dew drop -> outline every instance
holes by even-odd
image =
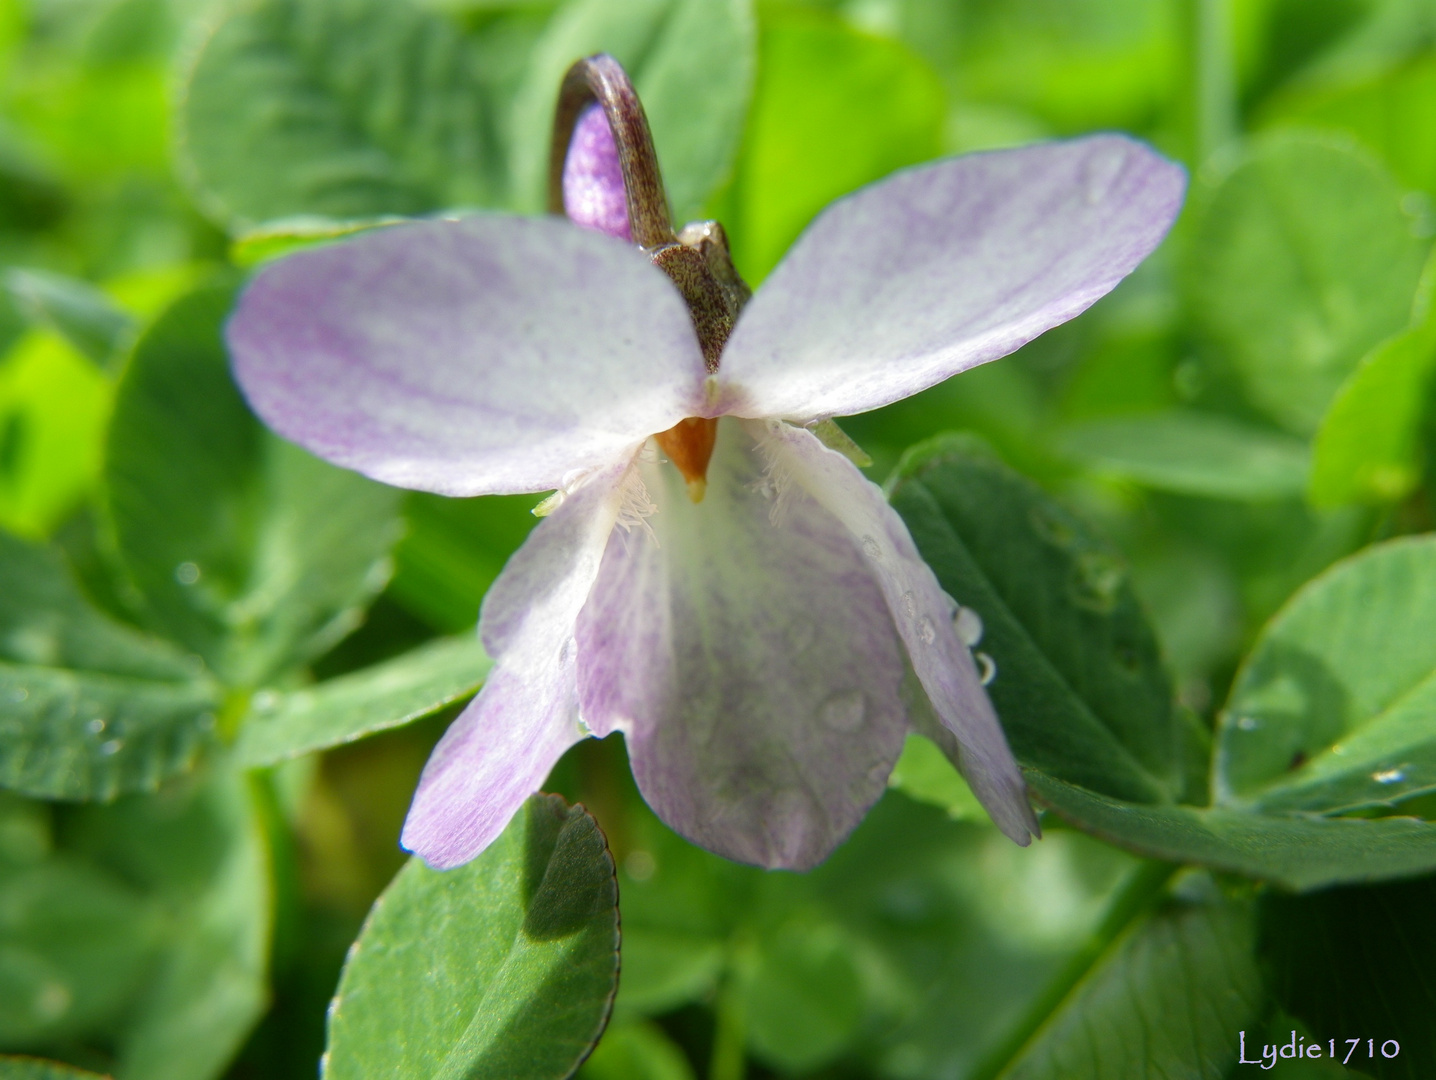
[[[87,723],[86,728],[91,734],[98,735],[104,731],[107,725],[106,720],[100,716],[92,719]]]
[[[106,756],[112,756],[120,751],[123,744],[122,740],[118,739],[111,739],[102,744],[99,751]]]
[[[925,616],[921,620],[918,627],[919,635],[924,644],[931,645],[935,642],[936,636],[936,629],[931,619]]]
[[[820,720],[826,726],[836,731],[851,732],[861,726],[865,717],[866,705],[863,693],[859,690],[851,690],[834,694],[825,701],[819,711]]]
[[[904,611],[909,618],[914,618],[916,615],[916,603],[913,591],[907,591],[902,594],[901,601]]]
[[[1394,768],[1388,770],[1376,772],[1372,774],[1372,779],[1376,782],[1382,784],[1390,784],[1402,781],[1405,777],[1404,770],[1400,768]]]
[[[252,700],[252,706],[255,711],[264,712],[272,711],[279,703],[279,695],[272,690],[262,690],[255,694]]]
[[[1258,727],[1258,723],[1254,718],[1247,716],[1242,716],[1236,720],[1236,726],[1243,731],[1250,731],[1254,730]]]
[[[862,548],[865,555],[875,560],[882,559],[882,551],[881,547],[876,539],[870,535],[864,535],[862,538]]]
[[[10,696],[15,703],[23,702],[28,699],[29,695],[28,689],[23,687],[17,687],[11,691]]]
[[[201,571],[197,564],[191,561],[179,563],[175,570],[174,575],[177,582],[187,586],[196,584],[201,576]]]
[[[994,660],[986,653],[978,651],[973,653],[974,659],[978,663],[981,684],[985,686],[990,685],[995,679],[997,675],[997,666]]]
[[[954,627],[960,640],[970,649],[980,643],[984,632],[984,625],[980,616],[975,610],[965,607],[959,607],[953,617]]]

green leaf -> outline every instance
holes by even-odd
[[[397,537],[399,492],[324,463],[265,432],[246,407],[231,380],[220,330],[234,294],[230,286],[216,283],[179,299],[140,339],[120,383],[107,443],[105,504],[121,562],[134,583],[144,619],[199,654],[224,682],[250,688],[325,651],[361,621],[361,611],[389,577],[388,551]]]
[[[470,48],[450,21],[403,0],[265,0],[235,7],[211,30],[189,67],[176,119],[180,171],[204,209],[219,221],[239,230],[270,219],[306,214],[350,218],[389,214],[414,215],[444,207],[495,204],[503,196],[494,117]]]
[[[1100,420],[1068,427],[1058,437],[1060,447],[1096,470],[1157,489],[1201,496],[1238,499],[1272,499],[1298,497],[1305,491],[1309,464],[1307,446],[1290,436],[1240,423],[1218,415],[1184,411]]]
[[[19,307],[34,322],[44,325],[62,336],[79,351],[103,368],[113,368],[134,336],[136,327],[133,318],[115,304],[105,293],[84,281],[38,270],[11,269],[6,275],[6,286]]]
[[[1025,773],[1032,794],[1070,823],[1099,838],[1146,857],[1180,863],[1192,863],[1268,881],[1293,890],[1308,890],[1341,883],[1373,881],[1425,873],[1436,867],[1436,827],[1412,818],[1326,818],[1308,814],[1259,813],[1239,808],[1143,805],[1108,797],[1029,769]]]
[[[562,76],[576,59],[603,51],[612,54],[625,66],[642,101],[650,124],[673,214],[679,224],[698,216],[717,188],[730,177],[752,90],[755,62],[755,32],[751,0],[572,0],[561,7],[535,46],[524,79],[513,103],[511,122],[516,206],[530,211],[544,208],[554,108]]]
[[[1304,435],[1315,429],[1333,394],[1368,349],[1406,324],[1426,245],[1413,234],[1414,220],[1401,209],[1401,189],[1379,165],[1351,146],[1309,134],[1281,133],[1256,141],[1205,199],[1196,221],[1187,291],[1196,320],[1233,361],[1254,402],[1291,430]]]
[[[909,734],[903,750],[889,777],[889,785],[911,798],[945,809],[951,818],[961,820],[986,821],[986,813],[963,778],[936,744],[921,735]]]
[[[641,1021],[611,1025],[588,1060],[577,1074],[578,1080],[695,1080],[695,1075],[682,1051],[656,1023]]]
[[[59,1063],[34,1058],[0,1055],[0,1080],[107,1080],[98,1074],[75,1068]]]
[[[1356,139],[1381,158],[1403,184],[1436,195],[1436,135],[1427,121],[1436,108],[1436,60],[1428,54],[1408,63],[1335,81],[1301,80],[1269,102],[1259,117],[1263,127],[1290,125],[1329,130]]]
[[[1260,899],[1260,954],[1270,969],[1273,992],[1279,1002],[1308,1026],[1314,1039],[1328,1054],[1334,1045],[1338,1062],[1349,1057],[1350,1067],[1384,1080],[1422,1080],[1436,1073],[1436,1030],[1430,1021],[1436,1007],[1436,927],[1429,916],[1436,901],[1436,880],[1430,878],[1378,886],[1338,888],[1299,898],[1270,892]],[[1359,1035],[1355,1047],[1347,1041]]]
[[[1390,805],[1436,789],[1436,569],[1436,535],[1395,540],[1364,549],[1309,583],[1263,630],[1238,674],[1217,729],[1214,792],[1220,804],[1274,811],[1305,811],[1328,814]],[[1436,826],[1428,827],[1436,845]]]
[[[251,701],[251,711],[235,747],[239,760],[248,765],[269,765],[310,752],[350,742],[374,733],[415,721],[476,692],[492,664],[475,635],[431,642],[388,661],[293,692],[260,691]]]
[[[1158,1076],[1175,1080],[1201,1080],[1224,1075],[1238,1060],[1237,1032],[1261,1019],[1264,995],[1260,973],[1253,958],[1254,920],[1250,904],[1209,898],[1203,902],[1177,902],[1137,924],[1117,940],[1054,1011],[1001,1076],[1003,1080],[1123,1080],[1136,1076]]]
[[[1019,761],[1097,791],[1140,802],[1170,802],[1181,789],[1180,739],[1154,636],[1139,608],[1123,560],[1078,520],[1000,462],[976,440],[949,436],[916,447],[906,456],[891,485],[891,499],[948,595],[979,615],[985,630],[978,648],[995,663],[996,676],[987,688]]]
[[[405,500],[405,534],[395,550],[396,573],[390,592],[403,605],[441,630],[456,633],[474,628],[484,595],[507,561],[538,522],[531,512],[540,500],[534,495],[451,498],[414,491]]]
[[[836,198],[901,168],[938,155],[946,106],[941,81],[922,58],[898,42],[857,32],[834,18],[821,18],[812,13],[776,13],[764,22],[759,41],[758,81],[725,223],[730,228],[738,268],[754,286],[769,272],[815,214]]]
[[[756,1056],[785,1073],[808,1073],[833,1060],[846,1049],[856,1033],[864,1011],[864,989],[849,938],[842,929],[810,911],[792,909],[787,920],[767,929],[738,967],[737,998],[748,1029],[748,1042]]]
[[[212,742],[219,700],[217,688],[198,673],[183,652],[102,615],[83,598],[57,553],[0,533],[0,784],[33,795],[52,798],[109,799],[122,792],[155,788],[164,779],[191,767],[199,753]]]
[[[156,796],[128,799],[108,808],[87,808],[72,828],[75,845],[97,863],[148,889],[165,914],[165,946],[144,989],[130,1002],[117,1049],[116,1080],[212,1080],[224,1070],[265,1008],[272,904],[269,851],[254,796],[244,775],[227,769],[202,778],[203,783],[174,785]]]
[[[82,1035],[128,1006],[149,972],[160,937],[160,912],[143,894],[114,875],[72,857],[60,856],[19,868],[0,871],[0,1013],[0,1046],[35,1047]]]
[[[110,381],[68,343],[49,331],[31,331],[20,338],[0,363],[0,526],[36,538],[48,535],[92,487],[99,473],[103,427],[112,394]]]
[[[378,901],[346,965],[329,1017],[329,1043],[323,1075],[329,1080],[381,1076],[522,1080],[567,1077],[587,1055],[606,1024],[618,975],[618,909],[613,864],[598,826],[581,807],[569,808],[556,796],[535,796],[484,854],[463,867],[439,873],[412,859]]]
[[[1358,502],[1383,503],[1399,500],[1414,491],[1421,478],[1420,437],[1422,424],[1429,411],[1433,376],[1436,372],[1436,323],[1428,322],[1384,342],[1367,355],[1339,389],[1315,437],[1310,491],[1313,502],[1327,506]]]

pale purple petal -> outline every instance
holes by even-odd
[[[578,623],[579,677],[584,719],[598,734],[624,730],[636,779],[643,796],[666,823],[697,844],[734,859],[767,867],[808,868],[819,862],[852,830],[883,791],[907,729],[901,693],[905,665],[886,604],[844,526],[806,495],[764,472],[765,462],[745,424],[723,420],[703,502],[691,504],[676,469],[666,464],[647,464],[642,471],[659,509],[649,520],[654,538],[639,530],[613,532],[598,581]]]
[[[1163,239],[1180,207],[1185,187],[1185,172],[1140,143],[1114,134],[978,154],[904,171],[829,206],[804,233],[745,309],[720,361],[721,394],[706,414],[809,419],[862,412],[899,400],[980,363],[1006,355],[1043,332],[1081,313],[1135,268]]]
[[[686,307],[669,280],[632,247],[557,219],[483,216],[375,229],[345,243],[299,252],[264,269],[246,290],[226,330],[237,379],[257,414],[277,432],[324,458],[395,485],[455,495],[526,492],[561,487],[572,474],[607,463],[649,435],[666,429],[701,406],[704,365]]]
[[[577,225],[621,239],[633,241],[628,218],[625,189],[617,146],[603,109],[595,103],[585,108],[575,125],[563,169],[562,189],[565,214]]]
[[[764,445],[782,470],[844,524],[880,586],[907,651],[913,669],[942,724],[955,735],[961,749],[961,768],[971,788],[1001,830],[1023,846],[1039,831],[1021,775],[968,650],[958,637],[953,622],[953,605],[918,552],[904,523],[884,498],[880,488],[868,481],[849,460],[824,446],[811,432],[769,421]]]
[[[609,535],[618,516],[627,459],[596,474],[538,526],[501,575],[485,605],[485,620],[496,620],[503,632],[488,635],[496,664],[485,686],[439,742],[424,770],[402,832],[401,843],[437,869],[455,867],[475,857],[500,834],[523,802],[540,787],[564,750],[586,735],[579,721],[574,636],[576,619],[593,585]],[[544,578],[536,581],[528,571],[542,566]],[[513,588],[513,576],[531,591]]]

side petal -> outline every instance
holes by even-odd
[[[800,490],[782,494],[744,424],[722,421],[702,503],[690,503],[682,477],[670,464],[648,464],[643,471],[660,509],[650,520],[655,536],[615,531],[578,627],[579,682],[585,720],[597,733],[624,730],[638,788],[662,819],[693,842],[733,859],[766,867],[809,868],[822,860],[852,830],[882,793],[905,736],[902,653],[882,596],[844,526]]]
[[[236,377],[255,412],[280,434],[322,457],[388,483],[451,495],[528,492],[560,487],[572,473],[600,465],[654,432],[664,430],[702,406],[705,369],[686,306],[666,276],[629,245],[558,219],[526,219],[494,215],[396,226],[370,231],[344,243],[299,252],[265,268],[246,289],[226,330]]]
[[[901,172],[829,206],[802,235],[745,309],[720,361],[720,392],[708,415],[775,416],[802,420],[864,412],[915,393],[959,372],[1006,354],[1083,311],[1134,269],[1159,244],[1177,215],[1185,188],[1185,172],[1137,141],[1113,134],[1018,149],[976,154]]]
[[[401,844],[438,869],[457,866],[477,856],[499,835],[522,803],[541,786],[556,760],[586,733],[579,720],[574,635],[575,622],[598,573],[601,557],[620,510],[621,477],[629,470],[627,461],[604,470],[571,496],[535,530],[494,585],[500,602],[486,601],[485,618],[497,611],[503,633],[486,635],[497,662],[485,686],[440,740],[424,769],[401,836]]]
[[[1018,844],[1026,845],[1039,831],[1020,772],[968,650],[957,635],[953,620],[953,605],[918,552],[905,525],[877,488],[844,456],[825,447],[810,432],[777,422],[767,423],[764,446],[791,479],[843,523],[863,553],[870,572],[881,588],[913,668],[941,723],[957,737],[965,779],[1000,829]]]

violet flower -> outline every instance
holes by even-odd
[[[424,771],[401,840],[434,867],[454,867],[480,854],[575,741],[623,731],[640,792],[663,820],[693,842],[740,862],[805,869],[824,859],[880,796],[907,734],[916,725],[942,742],[1001,831],[1022,845],[1038,830],[1022,780],[945,595],[894,510],[844,453],[830,418],[878,408],[1011,351],[1084,310],[1136,267],[1167,233],[1183,199],[1184,172],[1137,141],[1111,134],[970,156],[906,170],[827,207],[752,298],[732,268],[721,229],[708,222],[673,235],[641,108],[616,63],[600,56],[574,66],[560,100],[551,201],[578,222],[490,215],[395,226],[285,258],[262,271],[245,292],[227,329],[236,375],[256,412],[279,433],[326,459],[395,485],[456,496],[557,490],[547,515],[495,582],[482,607],[480,634],[496,663],[485,687],[443,737]]]

